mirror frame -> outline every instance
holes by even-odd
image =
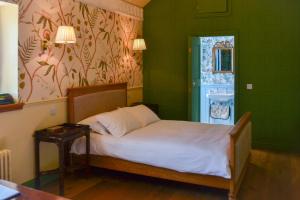
[[[228,41],[224,41],[220,42],[216,42],[212,50],[212,72],[213,74],[220,73],[230,73],[234,74],[235,57],[235,53],[234,46]],[[231,65],[231,70],[225,71],[217,71],[216,68],[216,50],[219,50],[217,49],[224,50],[231,50],[231,54],[232,54],[231,59],[232,67]]]

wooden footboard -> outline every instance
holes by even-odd
[[[237,198],[237,194],[239,190],[241,183],[246,172],[247,166],[250,158],[251,152],[251,145],[252,129],[251,131],[252,125],[251,119],[252,113],[245,113],[236,124],[231,131],[230,146],[230,161],[231,175],[229,197],[230,200],[234,200]]]

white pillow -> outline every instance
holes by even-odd
[[[104,113],[101,114],[96,116],[97,119],[112,135],[117,137],[121,137],[127,133],[142,127],[142,125],[135,117],[121,109],[118,109],[113,111]]]
[[[137,106],[121,108],[119,109],[126,111],[126,112],[131,114],[132,115],[140,121],[142,125],[142,127],[144,127],[152,123],[159,121],[160,119],[154,112],[144,105],[139,105]]]
[[[100,134],[105,135],[106,135],[110,134],[106,128],[99,122],[98,123],[96,116],[98,115],[95,115],[78,122],[78,124],[89,125],[92,130],[93,131]]]

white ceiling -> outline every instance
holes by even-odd
[[[139,7],[129,3],[124,0],[79,0],[79,1],[96,6],[100,8],[101,8],[118,13],[128,15],[138,19],[139,20],[143,20],[143,8]]]
[[[151,0],[122,0],[124,1],[137,6],[142,8],[146,6]]]

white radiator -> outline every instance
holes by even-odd
[[[11,174],[12,169],[11,164],[11,151],[9,150],[1,150],[0,153],[0,179],[2,179],[6,180],[11,181],[12,177],[11,178],[12,172]]]

